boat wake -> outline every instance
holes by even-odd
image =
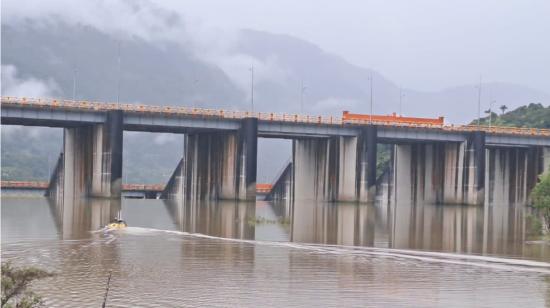
[[[263,241],[217,237],[198,233],[193,233],[178,231],[136,227],[129,227],[122,231],[124,234],[143,235],[154,233],[164,233],[213,240],[261,246],[282,247],[292,249],[297,249],[319,254],[329,255],[348,256],[360,258],[370,258],[374,257],[389,258],[401,260],[405,259],[420,262],[441,263],[465,266],[471,266],[491,269],[508,271],[531,272],[546,274],[550,274],[550,263],[546,262],[498,257],[439,252],[421,251],[415,250],[339,245],[315,244],[285,242]]]

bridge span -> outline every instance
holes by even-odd
[[[385,177],[386,185],[392,189],[392,198],[431,202],[478,204],[506,199],[515,202],[524,202],[538,175],[550,165],[550,130],[459,125],[436,125],[363,120],[346,121],[341,118],[178,107],[2,97],[1,119],[3,125],[18,125],[64,127],[64,147],[48,187],[53,197],[69,200],[82,195],[109,198],[120,198],[122,169],[122,145],[123,131],[169,132],[182,134],[184,139],[183,157],[162,194],[165,198],[255,200],[257,138],[280,138],[291,139],[293,144],[291,170],[285,173],[287,186],[274,184],[274,194],[288,200],[310,200],[368,202],[373,200],[380,182],[376,175],[377,144],[392,144],[391,172]],[[278,192],[276,187],[286,187],[284,192]]]

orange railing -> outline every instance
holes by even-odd
[[[264,183],[257,183],[256,186],[256,192],[261,193],[268,193],[270,192],[272,188],[272,184]]]
[[[158,106],[137,104],[94,102],[51,99],[8,97],[2,97],[1,104],[31,107],[46,108],[61,108],[71,110],[82,110],[99,111],[122,110],[127,112],[144,113],[156,113],[168,116],[183,116],[209,118],[240,119],[250,117],[254,117],[264,121],[296,122],[300,123],[336,125],[342,124],[342,120],[331,116],[317,116],[290,114],[283,114],[263,112],[238,111],[176,106]]]
[[[42,181],[0,181],[0,188],[5,188],[36,189],[48,189],[48,182]],[[164,190],[165,185],[161,184],[122,184],[122,191],[153,191],[160,192]],[[256,191],[260,193],[269,193],[272,188],[272,184],[258,183],[256,186]]]
[[[0,181],[0,187],[5,188],[10,188],[33,189],[47,189],[49,183],[44,181]],[[162,191],[164,188],[164,184],[122,184],[122,191]]]
[[[375,124],[381,126],[440,129],[442,130],[462,132],[479,130],[494,134],[517,135],[550,136],[550,129],[522,128],[496,126],[454,125],[443,124],[443,118],[420,118],[393,116],[388,116],[349,114],[340,118],[329,116],[317,116],[240,111],[208,109],[190,107],[156,106],[136,104],[95,102],[32,98],[2,97],[1,103],[7,105],[23,106],[43,108],[57,108],[98,111],[121,110],[136,113],[154,113],[166,116],[178,116],[227,119],[241,119],[249,117],[254,117],[262,121],[287,122],[338,126],[347,125],[360,125]]]
[[[32,181],[1,181],[0,183],[0,187],[3,188],[12,188],[31,189],[47,189],[48,187],[48,182]]]
[[[370,123],[395,123],[406,124],[419,125],[440,126],[444,126],[444,117],[434,118],[427,118],[407,117],[399,116],[394,113],[391,115],[380,115],[358,114],[352,114],[347,111],[343,111],[342,120],[347,123],[355,123],[359,124]]]

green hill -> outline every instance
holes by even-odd
[[[550,106],[546,107],[539,103],[532,103],[526,106],[522,106],[514,110],[504,113],[498,114],[494,112],[491,113],[492,118],[486,117],[481,119],[481,125],[507,126],[514,127],[544,128],[550,129]],[[471,124],[476,125],[478,120],[473,120]]]

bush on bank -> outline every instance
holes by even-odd
[[[540,182],[536,185],[531,194],[532,203],[539,213],[543,222],[543,232],[548,234],[550,230],[550,171],[548,171],[540,177]]]
[[[55,274],[33,267],[15,268],[8,262],[6,262],[1,264],[1,289],[2,293],[1,298],[1,307],[4,308],[12,307],[23,308],[40,307],[43,303],[41,297],[27,289],[32,281],[52,276]]]

